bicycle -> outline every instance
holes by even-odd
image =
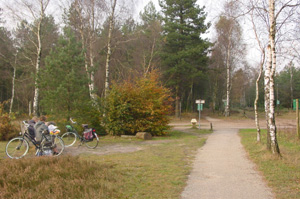
[[[65,147],[69,147],[74,145],[79,138],[80,142],[80,145],[84,144],[89,148],[93,149],[97,147],[99,142],[99,139],[95,129],[93,128],[88,128],[88,125],[86,124],[82,124],[83,129],[84,127],[83,136],[80,136],[77,130],[71,125],[66,125],[66,130],[68,131],[61,136],[65,144]],[[72,123],[73,124],[77,124],[77,122],[74,122],[71,117],[70,120]]]
[[[23,157],[28,153],[29,149],[29,144],[30,142],[35,146],[36,150],[35,155],[38,156],[57,156],[61,155],[65,148],[63,140],[57,135],[51,134],[48,136],[45,131],[42,134],[42,139],[40,142],[36,141],[33,137],[32,138],[28,131],[29,124],[25,121],[23,121],[23,123],[25,127],[24,133],[20,132],[22,136],[14,138],[9,141],[6,146],[6,154],[9,158],[14,159],[19,159]]]

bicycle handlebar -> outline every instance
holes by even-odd
[[[77,124],[77,122],[74,122],[72,118],[70,118],[70,120],[73,124]]]
[[[25,119],[24,121],[22,121],[25,126],[26,127],[27,127],[28,129],[29,125]]]

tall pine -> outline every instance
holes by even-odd
[[[88,81],[86,76],[82,67],[84,63],[84,58],[81,47],[81,44],[77,42],[74,35],[70,30],[66,30],[65,35],[60,37],[57,47],[50,54],[46,59],[46,68],[41,72],[42,76],[40,84],[43,98],[41,102],[43,112],[52,115],[61,116],[67,118],[72,116],[75,117],[77,113],[81,112],[88,107],[85,106],[90,103],[88,90],[86,85]]]
[[[164,77],[168,86],[174,90],[176,102],[176,116],[179,117],[179,106],[180,100],[186,100],[188,96],[184,93],[189,93],[193,88],[195,84],[197,84],[206,68],[208,59],[207,55],[210,44],[207,40],[201,38],[201,35],[205,33],[209,27],[209,24],[205,24],[206,14],[204,11],[204,7],[200,8],[200,6],[196,4],[196,0],[159,0],[159,3],[162,9],[164,26],[163,38],[164,44],[163,50],[161,54],[162,58],[162,65],[164,73]]]

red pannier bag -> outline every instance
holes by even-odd
[[[92,129],[88,129],[84,131],[84,137],[85,139],[90,141],[93,140],[94,136],[93,133],[93,129],[91,128]]]

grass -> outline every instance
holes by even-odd
[[[296,134],[294,130],[278,130],[278,139],[279,145],[281,152],[282,157],[276,157],[272,154],[266,149],[266,131],[262,131],[262,143],[256,143],[256,130],[247,130],[241,130],[240,134],[242,138],[242,143],[245,147],[248,152],[250,157],[257,165],[259,169],[264,175],[269,185],[273,190],[276,195],[276,198],[281,199],[293,199],[300,198],[300,141],[296,139]]]
[[[121,198],[139,199],[144,198],[179,198],[185,186],[188,175],[191,170],[191,164],[197,149],[205,143],[205,138],[197,135],[208,132],[185,133],[173,130],[167,138],[155,138],[155,140],[162,139],[169,139],[170,141],[152,145],[148,144],[143,146],[143,150],[130,153],[118,153],[99,156],[86,153],[76,157],[68,156],[64,156],[57,158],[49,158],[45,157],[37,158],[26,158],[19,160],[12,160],[5,158],[3,150],[5,146],[6,142],[0,142],[0,160],[1,164],[0,171],[0,198]],[[115,143],[129,143],[138,145],[141,141],[108,137],[101,140],[104,144]]]

